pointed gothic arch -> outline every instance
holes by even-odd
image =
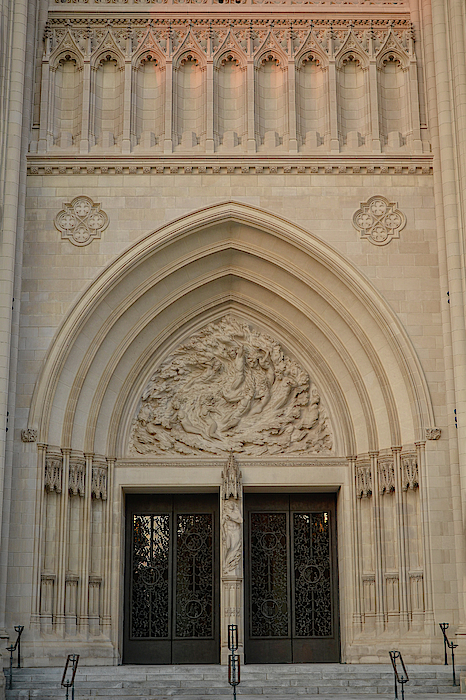
[[[30,427],[38,427],[41,442],[102,453],[124,452],[124,438],[139,395],[154,366],[182,340],[214,318],[231,311],[277,338],[314,375],[337,428],[338,453],[348,454],[384,448],[421,439],[426,426],[434,424],[430,398],[422,369],[401,323],[377,291],[347,260],[312,234],[279,217],[239,202],[226,202],[193,212],[144,237],[105,269],[83,294],[61,325],[50,348],[34,392],[29,421]]]

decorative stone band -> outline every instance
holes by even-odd
[[[201,163],[188,154],[184,159],[177,155],[177,162],[151,158],[149,163],[138,158],[131,157],[125,160],[112,161],[111,157],[102,162],[87,159],[80,163],[78,155],[72,162],[64,162],[54,158],[33,156],[29,158],[28,175],[83,175],[91,174],[128,175],[160,175],[183,174],[189,175],[210,174],[228,175],[233,173],[270,174],[337,174],[404,175],[432,175],[433,169],[431,157],[416,160],[408,159],[392,163],[385,157],[382,162],[375,159],[352,162],[351,155],[342,162],[332,162],[330,158],[313,163],[305,156],[288,160],[271,159],[252,158],[249,162],[242,160],[236,163],[229,163],[217,156],[214,162],[205,159]]]
[[[357,498],[372,497],[372,477],[370,461],[364,460],[356,462],[355,468],[356,488]]]

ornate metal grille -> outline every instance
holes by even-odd
[[[213,564],[213,520],[211,514],[177,515],[176,590],[176,637],[189,638],[205,638],[213,636],[213,597],[214,593]]]
[[[250,572],[251,582],[250,621],[252,637],[283,637],[289,635],[288,571],[287,540],[287,522],[285,513],[251,513],[251,534],[250,551],[251,563]]]
[[[131,582],[132,586],[131,605],[131,636],[139,638],[166,638],[169,634],[169,562],[170,540],[170,515],[133,515],[132,532],[132,575]]]
[[[295,591],[295,637],[326,637],[332,635],[332,596],[330,546],[330,513],[293,513],[293,540]]]

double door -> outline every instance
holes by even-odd
[[[218,663],[220,646],[219,638],[218,529],[218,494],[126,495],[126,554],[125,577],[124,644],[123,656],[124,664]]]
[[[337,588],[335,494],[249,494],[244,496],[245,562],[245,663],[339,662],[338,592]]]

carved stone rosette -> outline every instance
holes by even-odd
[[[382,196],[375,196],[364,202],[362,202],[359,209],[354,213],[352,222],[354,227],[359,231],[361,240],[365,238],[375,245],[380,246],[388,244],[393,238],[399,238],[400,232],[406,225],[406,216],[397,208],[397,204],[388,200]]]
[[[100,238],[102,232],[107,228],[109,221],[107,214],[100,209],[100,204],[94,202],[89,197],[83,196],[78,196],[70,202],[64,203],[63,208],[57,215],[54,220],[55,226],[61,233],[63,239],[67,239],[76,246],[85,246],[92,242],[93,238]]]
[[[426,439],[429,440],[436,440],[440,439],[441,435],[441,429],[436,427],[429,427],[431,428],[426,428]]]

